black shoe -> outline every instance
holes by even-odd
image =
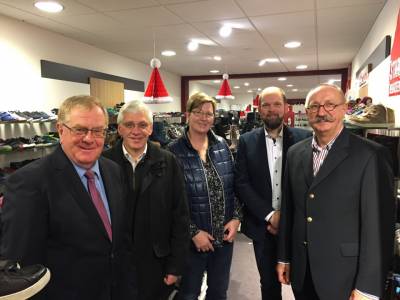
[[[26,299],[33,296],[46,286],[50,278],[50,271],[42,265],[34,265],[22,268],[15,262],[8,260],[0,260],[0,300],[15,300]]]

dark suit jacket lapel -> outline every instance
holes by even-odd
[[[265,178],[270,188],[271,188],[271,179],[269,169],[267,150],[266,143],[266,141],[265,130],[264,127],[257,129],[254,129],[259,131],[256,134],[256,149],[257,157],[253,158],[250,157],[249,159],[255,159],[259,160],[260,169],[260,178]]]
[[[305,144],[304,142],[303,149],[299,152],[300,157],[296,159],[300,159],[302,163],[302,166],[306,182],[309,187],[312,183],[314,178],[313,177],[313,156],[311,142],[310,143],[306,142]]]
[[[311,187],[312,188],[319,184],[348,156],[349,138],[349,133],[344,128],[337,138],[324,161],[319,171],[315,177]]]
[[[145,175],[144,176],[141,183],[139,196],[140,195],[141,195],[149,188],[151,184],[154,179],[154,176],[157,176],[159,171],[160,173],[163,167],[165,167],[166,162],[155,155],[157,151],[158,150],[154,147],[159,147],[154,145],[150,142],[148,142],[148,146],[146,155],[143,162],[143,168],[140,173]]]
[[[54,151],[53,159],[54,165],[56,169],[62,172],[62,177],[66,182],[65,184],[68,186],[73,198],[77,203],[82,210],[87,214],[89,218],[96,226],[103,235],[108,239],[107,233],[102,222],[100,217],[95,207],[89,194],[86,189],[83,185],[74,167],[67,157],[63,151],[61,147],[60,147]]]
[[[283,129],[283,140],[282,159],[282,163],[281,182],[284,182],[284,173],[286,161],[286,157],[287,151],[290,146],[294,144],[294,140],[293,135],[289,128],[284,125],[282,131]]]

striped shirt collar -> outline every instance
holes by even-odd
[[[315,134],[316,133],[314,133],[312,141],[312,147],[313,151],[317,151],[319,152],[323,150],[329,151],[332,147],[337,138],[343,130],[343,127],[338,133],[327,145],[322,147],[318,145],[317,138]]]

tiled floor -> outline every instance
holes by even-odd
[[[259,281],[259,276],[255,260],[253,246],[250,240],[242,234],[238,234],[234,247],[234,252],[231,270],[230,286],[228,292],[228,300],[256,300],[261,299],[261,295]],[[290,286],[283,286],[283,300],[294,300],[294,298]]]
[[[259,276],[255,260],[253,246],[250,240],[242,234],[238,234],[234,247],[234,251],[231,272],[230,283],[228,293],[228,300],[261,300],[261,295],[259,281]],[[295,300],[290,286],[283,285],[282,293],[283,297],[283,300]],[[203,281],[202,292],[198,300],[204,300],[206,293],[206,285]]]

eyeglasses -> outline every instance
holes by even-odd
[[[195,115],[196,117],[200,117],[202,116],[207,118],[208,119],[214,118],[214,114],[210,112],[195,111],[191,111],[191,113]]]
[[[144,130],[148,128],[149,126],[149,124],[145,122],[140,122],[136,124],[133,122],[126,122],[121,124],[126,128],[131,130],[135,128],[139,128],[140,130]]]
[[[69,129],[72,134],[78,137],[85,137],[90,131],[94,137],[99,138],[104,138],[107,133],[107,129],[105,128],[96,128],[90,129],[83,127],[70,127],[65,124],[61,124],[64,126],[68,129]]]
[[[307,107],[307,110],[314,113],[319,111],[320,107],[323,107],[325,111],[329,112],[334,110],[337,107],[341,105],[343,105],[343,103],[339,104],[335,104],[331,103],[327,102],[329,103],[319,104],[312,104]]]

